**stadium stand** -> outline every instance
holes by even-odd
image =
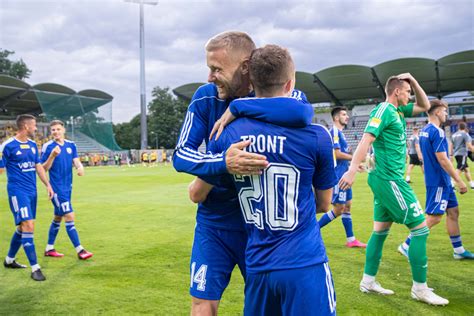
[[[0,111],[4,121],[14,125],[15,117],[19,114],[32,114],[38,117],[40,122],[49,121],[59,119],[65,122],[68,130],[74,129],[74,133],[69,134],[87,135],[91,140],[86,146],[101,148],[101,152],[105,147],[107,151],[116,150],[121,150],[115,140],[112,128],[112,96],[100,90],[88,89],[77,92],[65,86],[53,83],[41,83],[32,86],[24,81],[5,75],[0,75]],[[40,131],[43,135],[47,135],[47,123],[45,123],[46,130]],[[0,119],[0,127],[4,125]]]

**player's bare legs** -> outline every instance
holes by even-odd
[[[218,300],[208,300],[200,299],[192,296],[191,316],[215,316],[217,315],[218,307],[220,301]]]

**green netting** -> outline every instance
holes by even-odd
[[[48,120],[59,119],[66,123],[68,137],[78,142],[86,143],[85,148],[90,147],[91,151],[122,150],[117,144],[114,137],[112,123],[112,104],[111,99],[105,99],[75,94],[71,95],[53,92],[41,91],[35,91],[38,100],[45,115]]]

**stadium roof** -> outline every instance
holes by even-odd
[[[462,91],[474,90],[474,50],[469,50],[452,54],[436,60],[424,58],[404,58],[391,60],[371,67],[362,65],[342,65],[328,68],[312,73],[296,71],[296,88],[303,91],[311,103],[331,102],[340,105],[348,101],[363,99],[385,99],[384,85],[387,79],[392,75],[409,72],[415,77],[428,95],[435,96],[440,98],[449,94]],[[190,100],[194,92],[203,83],[191,83],[172,90],[177,96]]]
[[[112,101],[113,97],[105,92],[99,90],[91,89],[84,90],[77,92],[70,88],[59,84],[51,83],[42,83],[32,86],[24,81],[5,75],[0,75],[0,110],[9,115],[14,115],[30,113],[31,114],[39,114],[45,111],[49,115],[60,118],[68,118],[71,116],[78,116],[96,109],[101,106]]]

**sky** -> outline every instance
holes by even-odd
[[[275,44],[288,48],[299,71],[314,72],[333,66],[352,64],[371,66],[396,58],[419,57],[438,59],[449,54],[474,48],[474,0],[389,0],[307,0],[273,0],[158,0],[158,5],[145,5],[145,43],[147,102],[151,101],[151,91],[155,86],[174,88],[192,82],[207,82],[204,45],[211,36],[226,30],[246,31],[258,45]],[[78,91],[85,89],[99,89],[113,95],[113,119],[115,123],[126,122],[140,112],[139,5],[121,0],[0,0],[0,48],[15,51],[12,60],[23,59],[33,73],[26,81],[31,84],[50,82],[62,84]]]

